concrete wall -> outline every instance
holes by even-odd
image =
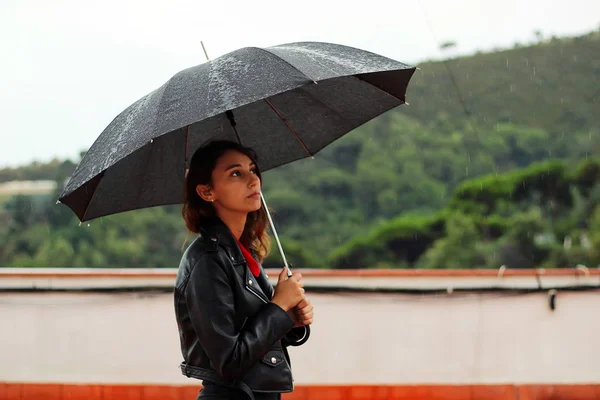
[[[550,310],[546,292],[521,295],[513,293],[456,293],[441,295],[309,294],[317,310],[310,341],[302,347],[291,349],[295,378],[298,385],[331,384],[389,384],[566,383],[600,383],[600,293],[596,291],[574,292],[558,291],[555,311]],[[6,293],[0,293],[0,382],[71,382],[76,383],[199,384],[179,374],[178,366],[181,359],[173,311],[172,295],[167,293]]]

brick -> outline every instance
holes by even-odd
[[[21,399],[26,400],[34,399],[55,400],[61,400],[62,394],[62,385],[56,384],[23,384],[21,392]]]
[[[136,385],[107,385],[103,387],[103,391],[102,398],[105,400],[142,400],[142,386]]]
[[[467,385],[429,385],[428,398],[430,400],[471,400],[471,387]]]
[[[85,385],[70,384],[62,386],[62,400],[103,400],[102,394],[103,392],[103,387],[99,385]]]
[[[429,388],[426,386],[418,385],[410,386],[395,386],[390,388],[389,393],[389,400],[429,400]]]
[[[19,383],[0,383],[0,399],[5,400],[20,400],[23,398],[21,397],[22,385]]]
[[[175,386],[155,385],[147,385],[142,388],[142,400],[180,400],[180,388]],[[197,391],[196,394],[197,397]]]
[[[471,388],[471,400],[513,400],[517,399],[517,388],[513,385],[472,385]]]
[[[324,399],[331,400],[349,400],[349,387],[341,386],[312,386],[308,388],[306,400],[320,400]]]

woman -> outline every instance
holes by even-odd
[[[305,296],[301,276],[298,272],[288,279],[285,267],[281,272],[274,290],[260,264],[268,254],[267,215],[261,200],[261,177],[254,152],[234,142],[214,141],[198,149],[192,157],[185,185],[185,197],[182,215],[188,230],[200,234],[185,251],[179,267],[174,294],[176,316],[184,362],[180,365],[184,375],[202,380],[203,387],[197,399],[280,399],[280,393],[293,391],[291,367],[287,346],[301,345],[306,339],[306,327],[312,323],[313,306]]]

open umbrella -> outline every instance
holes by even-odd
[[[326,43],[303,42],[265,48],[243,48],[208,62],[179,72],[159,88],[143,97],[119,114],[103,131],[84,156],[59,197],[59,201],[68,206],[82,222],[106,215],[142,208],[183,202],[185,172],[191,157],[198,147],[210,140],[217,139],[236,140],[256,151],[262,171],[313,155],[333,141],[384,112],[405,103],[405,93],[415,68],[373,53],[349,47]],[[288,264],[270,216],[271,227],[286,268]]]

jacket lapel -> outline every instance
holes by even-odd
[[[202,235],[206,237],[206,240],[215,240],[219,247],[224,250],[224,256],[229,259],[236,273],[244,280],[246,287],[266,302],[269,302],[272,296],[272,288],[261,266],[260,269],[261,272],[258,277],[254,277],[249,268],[242,252],[233,236],[225,224],[219,219],[215,217],[205,217],[202,221],[203,228],[201,229]],[[271,289],[266,294],[263,288],[267,288]]]
[[[272,299],[266,295],[262,288],[263,284],[260,281],[263,275],[262,270],[258,277],[254,277],[247,265],[245,263],[245,282],[247,287],[265,301],[268,302]]]
[[[274,292],[273,287],[267,277],[261,265],[260,268],[260,273],[258,277],[256,279],[258,282],[260,287],[263,288],[263,291],[267,297],[271,300],[273,296]]]

